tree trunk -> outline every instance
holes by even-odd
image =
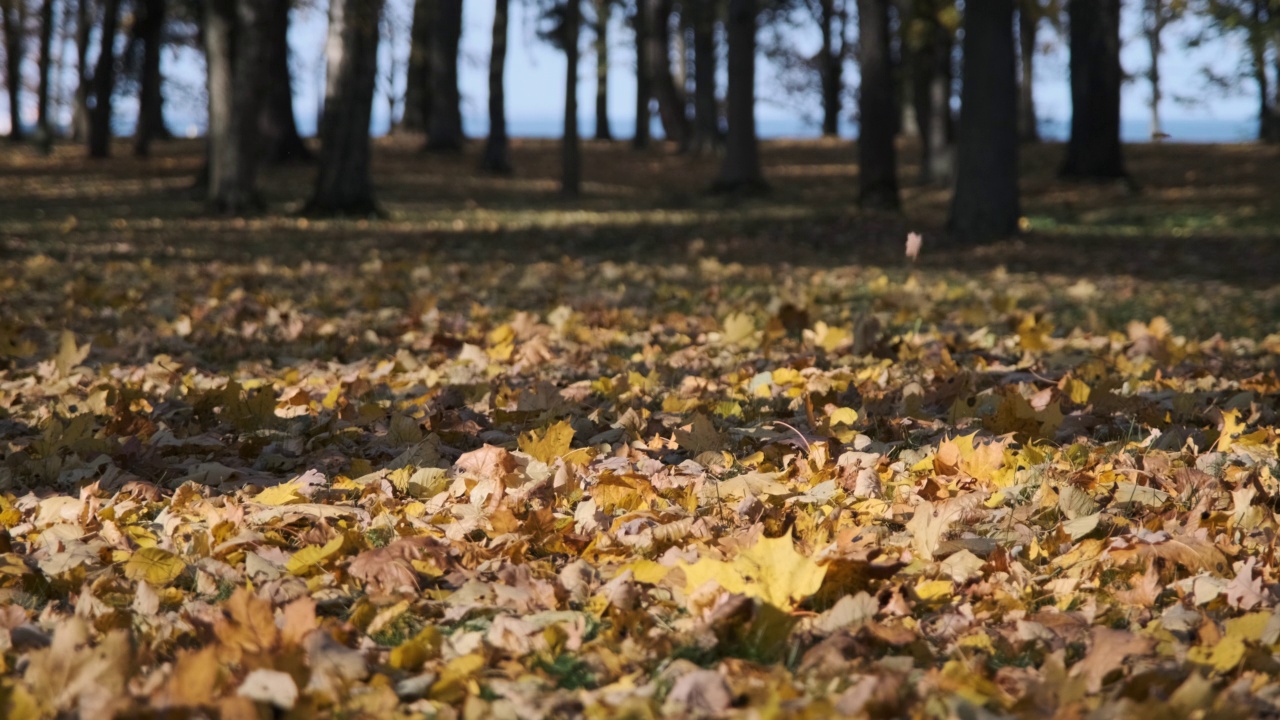
[[[1112,179],[1126,177],[1120,135],[1120,99],[1123,74],[1120,63],[1120,0],[1068,0],[1072,108],[1071,132],[1061,176],[1080,179]]]
[[[1267,61],[1268,39],[1264,28],[1268,21],[1266,4],[1266,0],[1253,0],[1250,4],[1251,21],[1248,36],[1254,78],[1258,86],[1259,100],[1258,139],[1263,142],[1271,143],[1280,140],[1280,128],[1276,128],[1277,122],[1276,109],[1272,106],[1270,84],[1267,69]],[[1280,86],[1280,78],[1277,78],[1277,85]]]
[[[936,4],[918,2],[914,9],[917,13],[911,22],[924,31],[914,39],[916,46],[911,51],[910,65],[913,102],[922,152],[921,163],[921,183],[947,183],[953,176],[954,154],[951,144],[953,134],[951,113],[952,59],[953,40],[951,30],[939,20]]]
[[[1146,74],[1151,90],[1151,96],[1149,101],[1150,131],[1153,141],[1166,137],[1161,123],[1160,106],[1162,99],[1161,77],[1159,64],[1162,53],[1162,34],[1167,22],[1165,11],[1165,0],[1146,0],[1144,30],[1149,52],[1149,67]]]
[[[264,31],[265,74],[267,78],[258,127],[264,161],[271,163],[310,162],[314,157],[298,132],[293,102],[292,80],[290,71],[288,35],[290,19],[290,0],[261,0],[264,7],[262,11],[266,24]]]
[[[458,83],[458,59],[462,28],[462,0],[438,0],[434,18],[431,66],[432,90],[432,100],[428,122],[428,135],[427,150],[437,152],[461,152],[465,139],[463,131]]]
[[[138,9],[133,32],[143,43],[143,58],[139,94],[139,109],[135,135],[134,154],[140,157],[147,156],[153,139],[170,137],[163,119],[163,104],[161,62],[166,5],[165,0],[144,0]]]
[[[612,14],[613,0],[595,0],[596,23],[595,29],[596,83],[595,112],[596,116],[595,139],[608,141],[613,139],[608,115],[609,25]]]
[[[716,88],[717,62],[715,36],[715,9],[710,3],[692,2],[689,9],[693,14],[694,63],[694,124],[691,151],[698,155],[712,152],[722,144]]]
[[[652,91],[658,104],[659,116],[667,139],[675,142],[682,150],[686,149],[689,135],[685,100],[673,77],[670,58],[670,31],[669,26],[672,10],[672,0],[643,0],[648,15],[649,45],[647,53],[652,81]]]
[[[431,109],[431,91],[432,75],[431,70],[434,0],[416,0],[414,5],[403,115],[396,129],[403,132],[426,132]]]
[[[858,142],[860,161],[860,204],[867,209],[895,210],[900,206],[896,167],[895,139],[898,109],[895,99],[889,23],[889,0],[858,0],[859,11],[861,82],[859,97],[860,124]]]
[[[489,70],[489,131],[482,160],[482,170],[493,173],[506,174],[512,171],[509,156],[509,141],[506,128],[505,109],[505,66],[508,38],[508,30],[509,0],[495,0],[495,9]]]
[[[820,29],[821,33],[820,76],[823,114],[822,134],[827,137],[836,137],[839,133],[839,122],[841,111],[841,95],[843,87],[843,38],[837,40],[835,26],[837,18],[836,0],[820,0]]]
[[[265,23],[264,11],[258,0],[205,0],[204,7],[209,106],[207,187],[210,207],[215,213],[240,214],[259,208],[261,204],[256,187],[256,175],[261,154],[258,130],[265,75],[262,71],[266,55]]]
[[[757,21],[757,0],[730,0],[727,21],[728,51],[728,132],[725,155],[720,175],[714,189],[723,192],[759,192],[768,190],[761,169],[754,111],[755,107],[755,64]]]
[[[1021,77],[1018,99],[1019,137],[1022,142],[1032,143],[1039,142],[1040,138],[1034,99],[1034,64],[1037,35],[1040,18],[1038,0],[1022,0],[1018,10]]]
[[[948,227],[955,238],[966,244],[979,243],[1012,235],[1017,232],[1019,219],[1017,93],[1015,46],[1013,34],[1014,0],[968,0],[965,7],[961,107],[956,184]]]
[[[0,19],[3,23],[3,30],[6,62],[5,79],[9,105],[10,127],[9,139],[16,142],[24,139],[21,115],[21,67],[24,56],[25,33],[24,22],[25,0],[4,0],[0,7]]]
[[[307,209],[312,213],[366,215],[377,211],[370,179],[370,125],[376,85],[381,0],[333,0],[330,5],[325,113],[322,127],[319,168],[316,189]]]
[[[1272,116],[1272,133],[1270,141],[1274,143],[1280,142],[1280,31],[1278,31],[1273,38],[1274,52],[1274,65],[1277,81],[1274,87],[1274,96],[1271,108]]]
[[[55,15],[54,10],[54,0],[42,0],[40,12],[40,52],[38,68],[37,123],[37,131],[39,142],[47,148],[52,141],[53,123],[50,114],[50,108],[53,56]]]
[[[105,0],[99,55],[93,78],[93,105],[90,115],[88,149],[90,158],[109,158],[112,133],[112,99],[115,88],[115,60],[114,43],[117,31],[121,4],[120,0]]]
[[[89,96],[93,77],[88,68],[88,52],[92,29],[92,4],[95,0],[76,0],[76,22],[77,82],[74,99],[72,138],[75,142],[87,141],[89,133],[90,116],[89,107]]]
[[[564,46],[567,64],[566,71],[564,128],[562,142],[562,193],[569,197],[576,197],[580,194],[581,180],[580,140],[578,131],[577,96],[581,10],[580,0],[568,0],[566,8],[564,31]]]
[[[651,67],[649,56],[650,40],[649,14],[645,7],[647,0],[637,0],[637,9],[633,19],[635,30],[636,74],[636,114],[633,148],[644,149],[650,145],[650,127],[651,123],[650,102],[652,98]]]

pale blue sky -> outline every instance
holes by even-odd
[[[1162,64],[1166,99],[1161,112],[1167,121],[1249,121],[1256,117],[1256,91],[1250,82],[1228,97],[1206,89],[1199,70],[1207,64],[1223,75],[1238,67],[1245,50],[1237,39],[1220,40],[1191,51],[1181,40],[1193,27],[1171,27]],[[513,133],[556,134],[563,106],[564,55],[535,37],[533,3],[513,0],[507,82],[507,116]],[[465,0],[460,84],[469,133],[481,134],[487,99],[487,70],[493,9],[493,0]],[[290,39],[294,56],[296,105],[302,129],[312,128],[323,83],[324,11],[296,12]],[[1040,118],[1064,124],[1070,115],[1065,44],[1049,27],[1042,27],[1039,39],[1043,52],[1038,56],[1035,87]],[[174,130],[185,135],[203,125],[202,110],[203,67],[197,52],[186,51],[165,58],[165,74],[186,91],[170,93],[167,113]],[[772,67],[762,58],[758,68],[757,111],[763,134],[813,134],[817,128],[800,125],[801,116],[817,117],[816,97],[802,108],[780,94]],[[634,56],[630,32],[617,12],[612,35],[612,68],[610,76],[610,114],[618,134],[629,133],[634,113]],[[389,18],[394,18],[394,31],[382,42],[382,74],[387,74],[393,54],[402,63],[407,54],[412,0],[388,0]],[[1145,44],[1139,40],[1138,3],[1126,3],[1123,61],[1126,71],[1137,74],[1147,67]],[[589,34],[584,31],[579,103],[584,134],[593,130],[595,77]],[[1126,120],[1146,123],[1149,89],[1144,79],[1125,84],[1122,113]],[[818,41],[816,30],[808,25],[792,34],[792,40],[801,51],[812,52]],[[381,93],[375,105],[374,130],[386,128],[388,112],[386,95]],[[117,104],[122,126],[131,126],[134,103],[125,100]],[[1178,104],[1172,97],[1182,94],[1202,98],[1194,105]],[[395,92],[403,93],[404,74],[401,64]],[[24,114],[34,123],[34,107],[24,107]],[[856,66],[850,65],[848,77],[856,83]],[[0,116],[0,126],[7,125],[7,112]]]
[[[1196,50],[1186,50],[1179,39],[1190,29],[1174,27],[1166,44],[1170,49],[1162,59],[1165,95],[1196,95],[1206,99],[1196,106],[1185,106],[1168,99],[1161,106],[1165,119],[1249,119],[1257,112],[1254,89],[1250,83],[1233,97],[1212,97],[1203,87],[1199,68],[1209,63],[1221,74],[1235,68],[1245,49],[1233,39],[1211,43]],[[508,117],[513,121],[558,120],[563,106],[564,55],[536,38],[528,4],[515,0],[512,9],[507,88]],[[460,84],[466,103],[464,114],[470,117],[484,117],[487,94],[487,69],[493,8],[491,0],[465,0],[464,11],[463,57]],[[1043,27],[1039,39],[1047,51],[1038,58],[1035,88],[1040,116],[1065,122],[1070,116],[1066,45],[1049,27]],[[619,12],[612,38],[612,70],[610,76],[610,116],[628,123],[634,114],[634,53],[629,30],[623,27]],[[757,76],[758,118],[764,122],[796,119],[799,110],[768,100],[779,95],[771,67],[762,61]],[[1136,3],[1129,2],[1125,20],[1125,44],[1122,59],[1125,70],[1133,74],[1147,67],[1146,48],[1137,36],[1140,24]],[[594,114],[594,60],[584,31],[584,52],[581,66],[579,104],[583,118],[589,123]],[[1148,85],[1139,79],[1125,85],[1122,109],[1123,117],[1141,120],[1147,119]],[[395,39],[395,51],[402,57],[407,53],[408,29],[412,0],[390,0],[389,11],[404,22]],[[323,32],[325,20],[319,12],[298,22],[298,38]],[[301,59],[315,67],[323,44],[310,41],[296,45]],[[315,108],[318,73],[300,91],[300,106]],[[816,28],[793,36],[797,47],[807,52],[817,48]],[[851,67],[850,77],[856,81],[856,68]]]

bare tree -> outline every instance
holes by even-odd
[[[565,8],[563,28],[563,41],[566,58],[566,70],[564,124],[562,143],[562,191],[566,196],[575,197],[581,193],[581,156],[577,114],[578,110],[577,99],[580,30],[581,20],[581,0],[567,0]]]
[[[88,54],[92,28],[92,11],[94,0],[73,0],[76,5],[76,25],[77,83],[74,98],[72,139],[78,142],[88,139],[90,122],[89,99],[92,81],[92,74],[88,66]]]
[[[650,36],[652,32],[650,25],[650,15],[646,10],[646,0],[636,0],[636,8],[632,20],[635,33],[636,73],[636,99],[635,128],[632,145],[637,149],[646,149],[650,143],[650,126],[651,122],[650,105],[652,97],[652,79],[650,53]]]
[[[105,0],[103,11],[103,19],[98,60],[93,75],[93,105],[90,111],[88,145],[89,156],[93,158],[107,158],[110,154],[110,146],[112,135],[112,100],[115,89],[116,59],[114,48],[120,13],[121,0]]]
[[[400,131],[425,133],[431,110],[431,90],[432,74],[431,70],[433,23],[436,0],[415,0],[410,39],[410,51],[407,70],[403,115],[396,129]]]
[[[3,34],[6,64],[5,71],[5,81],[8,94],[10,125],[9,139],[14,142],[24,140],[24,133],[21,117],[21,95],[22,85],[21,68],[25,53],[25,34],[26,8],[24,0],[0,0],[0,21],[3,25]]]
[[[321,142],[316,189],[308,206],[310,212],[322,214],[369,214],[377,211],[369,170],[371,152],[369,131],[377,79],[377,53],[382,0],[332,0],[329,15],[326,101],[321,130]]]
[[[672,0],[642,0],[648,17],[648,48],[646,54],[652,86],[653,97],[657,100],[659,115],[667,139],[675,142],[682,150],[687,148],[689,130],[686,109],[687,103],[682,91],[677,85],[671,69],[671,41],[670,24],[672,16]]]
[[[438,0],[433,18],[432,55],[430,63],[431,77],[431,105],[428,120],[428,133],[427,150],[437,152],[457,152],[461,150],[465,141],[461,112],[461,100],[458,84],[458,59],[462,30],[462,0]]]
[[[506,174],[511,172],[505,110],[505,71],[508,37],[509,0],[495,0],[495,9],[489,70],[489,131],[482,160],[482,169],[492,173]]]
[[[1040,140],[1034,97],[1034,73],[1038,31],[1043,11],[1039,0],[1021,0],[1017,6],[1018,24],[1020,74],[1018,106],[1019,128],[1020,139],[1024,142],[1033,143]]]
[[[755,117],[755,63],[758,14],[756,0],[730,0],[727,25],[729,50],[728,61],[728,131],[724,161],[714,189],[721,192],[759,192],[767,190],[760,163]]]
[[[1120,134],[1120,99],[1123,74],[1120,62],[1120,0],[1071,0],[1068,4],[1069,22],[1072,113],[1070,138],[1061,174],[1065,177],[1084,179],[1109,179],[1126,177]]]
[[[289,61],[288,35],[290,20],[290,0],[261,0],[265,6],[264,11],[266,25],[264,29],[266,62],[264,71],[269,78],[262,102],[258,131],[261,135],[264,160],[271,163],[298,162],[310,162],[313,156],[298,132],[293,103],[293,84]]]
[[[696,154],[709,153],[723,144],[720,127],[720,116],[716,93],[717,53],[715,37],[715,6],[710,2],[690,2],[687,9],[692,15],[691,19],[694,49],[694,121],[693,134],[690,150]]]
[[[47,150],[51,147],[53,133],[50,108],[51,94],[53,46],[55,25],[54,0],[42,0],[40,12],[39,59],[38,71],[39,75],[37,103],[37,134],[39,143]]]
[[[858,0],[859,9],[861,84],[859,95],[859,111],[860,203],[865,209],[896,210],[899,206],[899,197],[894,139],[896,132],[898,110],[894,95],[893,67],[890,43],[890,0]]]
[[[142,158],[148,155],[153,139],[169,137],[164,121],[161,62],[161,53],[164,42],[164,30],[166,19],[166,0],[141,0],[136,11],[132,33],[143,45],[143,55],[140,72],[139,95],[139,109],[134,141],[134,154]]]
[[[266,10],[258,0],[204,0],[204,31],[209,99],[207,188],[209,205],[214,212],[240,214],[257,209],[262,204],[255,184],[261,155],[259,125],[264,81]]]
[[[612,16],[614,0],[594,0],[595,17],[594,28],[594,48],[596,59],[596,87],[595,110],[596,116],[595,139],[607,141],[613,139],[608,115],[609,61],[610,57],[609,46],[609,26]]]
[[[1013,29],[1014,17],[1013,0],[967,0],[965,7],[961,107],[955,190],[950,213],[949,228],[954,237],[965,243],[980,243],[1011,235],[1017,232],[1019,213],[1016,59]]]

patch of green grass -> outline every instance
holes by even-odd
[[[386,546],[392,542],[395,538],[396,534],[392,529],[380,527],[368,531],[365,535],[366,540],[372,548],[381,548]]]
[[[410,613],[404,613],[376,633],[369,635],[371,639],[379,645],[392,648],[397,647],[418,634],[425,626],[425,621]]]
[[[568,690],[591,689],[597,685],[597,679],[587,663],[572,655],[563,653],[550,660],[544,658],[536,661],[534,666],[551,676],[558,688]]]

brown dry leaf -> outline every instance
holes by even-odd
[[[61,623],[55,632],[50,647],[32,652],[22,678],[39,702],[45,715],[70,712],[82,718],[109,720],[126,700],[124,693],[130,670],[133,666],[133,655],[128,635],[123,631],[113,631],[96,643],[90,641],[90,627],[77,616]]]
[[[1127,631],[1095,626],[1089,635],[1089,650],[1083,659],[1072,668],[1072,675],[1084,678],[1089,692],[1097,692],[1101,689],[1104,679],[1114,671],[1122,668],[1130,657],[1148,655],[1155,647],[1154,641]]]
[[[549,464],[555,460],[563,457],[569,452],[574,435],[574,431],[571,425],[566,421],[560,421],[540,433],[531,432],[521,435],[519,439],[519,449],[540,461]]]
[[[726,439],[716,429],[710,418],[700,413],[695,415],[692,422],[688,425],[676,430],[675,438],[680,447],[696,456],[702,453],[723,450],[726,444]]]
[[[695,669],[677,678],[667,695],[663,711],[671,714],[686,713],[696,716],[717,715],[727,710],[733,702],[733,695],[728,685],[721,674],[713,670]]]
[[[226,603],[221,615],[214,621],[213,630],[223,650],[223,656],[231,662],[238,662],[243,655],[258,655],[270,651],[276,647],[279,637],[279,632],[275,623],[274,612],[270,602],[261,598],[244,588],[238,588]]]
[[[454,465],[457,471],[471,473],[480,477],[494,479],[501,479],[518,468],[518,464],[514,456],[503,448],[491,445],[486,445],[482,448],[463,454]]]
[[[352,561],[346,570],[352,577],[365,583],[367,592],[388,594],[400,592],[411,593],[418,590],[418,569],[415,564],[421,565],[424,557],[429,557],[434,571],[441,572],[448,566],[445,551],[431,538],[420,536],[409,538],[399,538],[385,547],[363,552]]]
[[[151,705],[159,710],[200,707],[212,702],[223,667],[218,658],[217,648],[206,647],[196,651],[181,651],[174,663],[173,671],[162,686],[151,698]]]
[[[1149,560],[1153,558],[1161,558],[1178,564],[1194,572],[1204,571],[1221,576],[1228,570],[1229,566],[1223,553],[1209,541],[1192,535],[1171,536],[1163,532],[1116,538],[1106,549],[1105,556],[1122,563],[1134,559]]]

